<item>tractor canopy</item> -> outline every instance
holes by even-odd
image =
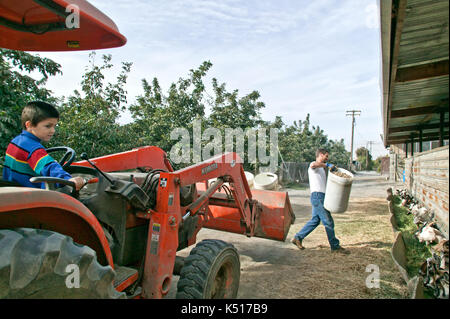
[[[82,0],[1,0],[0,5],[0,47],[10,49],[24,51],[70,51],[103,49],[123,46],[126,42],[126,38],[119,31],[115,23],[103,13],[86,1]]]

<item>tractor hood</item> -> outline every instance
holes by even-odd
[[[85,0],[0,0],[0,47],[9,49],[25,51],[67,51],[103,49],[123,46],[126,42],[126,38],[121,34],[113,21]]]

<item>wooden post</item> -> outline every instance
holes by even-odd
[[[393,215],[394,213],[393,192],[392,188],[390,186],[387,190],[387,194],[388,194],[387,198],[386,198],[388,202],[388,206],[389,212]]]
[[[359,116],[361,112],[360,110],[353,110],[349,111],[346,111],[346,116],[352,115],[352,129],[351,142],[351,146],[350,163],[349,168],[351,168],[353,164],[353,148],[354,134],[355,120],[355,116]]]
[[[422,143],[423,143],[422,141],[423,137],[422,135],[423,131],[421,127],[419,130],[419,152],[423,152],[423,147]]]
[[[414,138],[412,134],[411,137],[411,156],[414,156]]]
[[[443,142],[444,132],[443,134],[444,126],[444,115],[445,117],[444,111],[441,111],[440,114],[440,118],[439,135],[439,145],[440,147],[444,146]]]
[[[405,145],[405,158],[409,157],[408,156],[408,143],[406,140]]]

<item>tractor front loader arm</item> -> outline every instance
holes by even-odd
[[[251,193],[246,179],[242,177],[244,173],[238,155],[234,153],[227,153],[175,172],[161,172],[160,177],[155,210],[150,210],[146,213],[140,213],[138,217],[150,219],[142,287],[142,297],[147,298],[160,298],[168,293],[171,283],[176,254],[178,246],[178,228],[183,225],[183,219],[199,214],[202,208],[206,206],[211,197],[225,181],[234,183],[233,195],[235,199],[235,205],[240,208],[242,218],[245,222],[250,233],[254,230],[250,206],[248,203],[251,198]],[[211,185],[205,193],[201,195],[188,206],[183,208],[180,204],[180,187],[202,182],[217,177],[217,181]],[[197,233],[206,221],[203,217],[197,227]],[[195,243],[195,235],[190,239],[190,244]]]
[[[186,213],[192,215],[196,213],[203,207],[208,206],[210,200],[223,183],[227,182],[232,185],[231,190],[233,196],[230,200],[238,210],[240,215],[240,219],[246,230],[247,235],[254,236],[255,223],[254,225],[256,210],[252,210],[254,202],[252,199],[252,194],[245,175],[240,157],[235,153],[230,152],[212,158],[196,165],[177,171],[178,179],[180,186],[184,186],[204,181],[207,186],[207,181],[214,178],[218,179],[208,187],[204,193],[200,195],[198,199],[188,206]]]
[[[251,190],[246,179],[240,157],[235,153],[225,153],[195,165],[173,172],[161,172],[158,182],[156,207],[145,212],[138,213],[138,217],[150,219],[142,287],[144,298],[160,298],[167,294],[171,284],[177,250],[184,247],[179,247],[179,230],[189,218],[196,218],[196,227],[188,242],[188,246],[194,244],[196,240],[196,235],[201,228],[205,227],[252,236],[284,241],[290,226],[295,219],[287,193],[258,190]],[[203,184],[204,189],[188,206],[180,206],[180,187],[196,184],[198,191]],[[232,193],[224,199],[218,191],[224,183],[229,183]],[[208,180],[215,178],[215,182],[208,184]]]

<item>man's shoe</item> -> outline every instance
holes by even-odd
[[[340,247],[331,251],[334,253],[338,253],[346,255],[350,254],[350,251],[340,246]]]
[[[302,240],[296,239],[298,238],[293,238],[291,242],[299,248],[300,250],[304,250],[305,248],[302,244]]]

